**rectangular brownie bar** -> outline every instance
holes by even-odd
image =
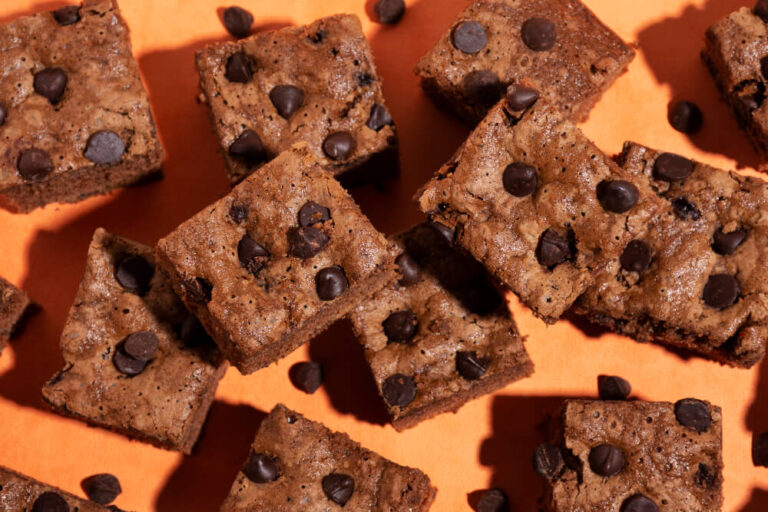
[[[443,412],[454,411],[468,401],[532,374],[533,365],[502,294],[494,287],[495,282],[472,257],[451,246],[439,231],[429,224],[421,224],[393,238],[400,254],[397,260],[401,278],[358,306],[350,315],[353,327],[365,350],[366,357],[396,429],[402,430]]]
[[[169,449],[190,453],[199,435],[226,365],[217,348],[196,319],[188,313],[173,291],[167,277],[155,267],[154,249],[98,229],[89,248],[85,272],[65,325],[60,344],[66,365],[43,386],[43,398],[56,412]]]
[[[32,306],[32,303],[27,295],[22,291],[6,280],[0,277],[0,354],[8,341],[16,334],[22,322]]]
[[[20,18],[0,28],[0,140],[0,198],[13,210],[26,212],[53,202],[71,203],[124,186],[144,181],[159,173],[164,154],[151,113],[146,92],[141,82],[138,65],[132,55],[128,29],[114,0],[87,0],[80,6],[71,6]]]
[[[9,512],[44,511],[64,511],[68,510],[80,512],[105,512],[111,509],[77,497],[60,489],[40,482],[30,477],[21,474],[0,465],[0,510]]]
[[[214,129],[219,139],[230,181],[234,185],[270,159],[300,141],[306,142],[319,160],[347,186],[376,182],[397,174],[397,141],[395,127],[385,105],[381,84],[369,45],[363,34],[360,20],[355,15],[337,15],[321,19],[305,26],[258,33],[246,39],[210,45],[196,55],[203,98],[210,109]]]
[[[397,511],[424,512],[429,509],[436,492],[427,475],[418,470],[396,464],[352,441],[346,434],[333,432],[321,424],[306,419],[302,416],[278,404],[262,423],[251,447],[250,453],[220,511],[255,511],[286,512],[299,509],[308,512],[321,512],[341,510],[381,512]]]
[[[526,82],[535,88],[562,113],[576,122],[584,120],[604,91],[624,72],[634,56],[634,51],[606,26],[579,0],[484,0],[472,2],[458,17],[451,29],[444,34],[432,50],[420,60],[416,70],[424,90],[442,106],[473,125],[482,119],[490,107],[494,105],[508,85]]]
[[[159,261],[170,273],[177,292],[214,338],[229,361],[244,373],[251,373],[290,353],[394,279],[394,257],[386,238],[376,231],[349,195],[324,167],[307,144],[301,143],[271,161],[232,190],[227,196],[199,212],[158,243]]]

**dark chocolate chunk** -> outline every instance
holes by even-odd
[[[631,393],[631,386],[629,382],[621,377],[615,376],[600,375],[598,378],[598,390],[600,399],[605,400],[626,400]]]
[[[229,146],[229,151],[230,155],[244,159],[246,162],[254,164],[266,161],[267,157],[265,149],[259,136],[253,130],[246,130]]]
[[[64,26],[75,24],[81,20],[81,12],[80,14],[81,7],[76,5],[72,5],[70,6],[65,6],[54,10],[52,14],[54,19],[59,25]]]
[[[117,264],[115,268],[115,277],[119,284],[126,290],[137,294],[142,295],[148,291],[155,271],[154,267],[142,256],[138,255],[129,255],[122,258]]]
[[[21,153],[17,162],[17,169],[22,178],[28,181],[40,181],[47,177],[53,170],[53,163],[47,151],[36,148],[25,150]]]
[[[251,274],[256,275],[266,264],[269,257],[269,253],[264,247],[258,244],[247,232],[242,238],[238,244],[238,258],[242,266],[248,270]]]
[[[677,217],[683,220],[698,220],[701,216],[700,212],[694,204],[684,197],[679,197],[672,200],[673,209]]]
[[[654,164],[653,173],[655,179],[671,182],[683,181],[692,174],[694,167],[694,163],[690,160],[681,156],[670,153],[664,153],[658,156]]]
[[[333,300],[342,294],[349,286],[348,280],[342,268],[338,266],[332,266],[320,270],[315,277],[316,291],[319,298],[324,301]]]
[[[119,480],[114,475],[107,473],[101,473],[85,478],[81,483],[82,488],[89,500],[101,505],[107,505],[116,499],[122,490]]]
[[[538,446],[534,452],[533,461],[533,465],[536,472],[542,477],[548,479],[552,479],[558,476],[564,468],[564,461],[562,453],[558,446],[544,443]]]
[[[510,502],[505,492],[499,488],[494,488],[485,492],[481,497],[478,503],[477,512],[510,512]]]
[[[597,196],[601,204],[606,211],[617,213],[623,213],[628,211],[636,205],[639,197],[639,191],[632,183],[622,180],[607,180],[601,182],[597,187]]]
[[[215,343],[200,322],[194,315],[188,314],[182,322],[179,331],[179,336],[181,340],[186,346],[194,348],[207,345],[211,346]]]
[[[122,344],[117,346],[117,348],[113,357],[113,362],[118,371],[129,376],[134,376],[143,372],[149,361],[139,360],[134,358],[124,352]]]
[[[716,489],[719,485],[718,472],[707,464],[699,463],[697,472],[694,476],[694,480],[697,486],[708,489]]]
[[[621,472],[624,468],[626,464],[626,457],[623,451],[618,447],[608,444],[601,444],[591,449],[589,455],[588,460],[592,471],[598,475],[605,477],[613,476]]]
[[[322,385],[324,376],[323,368],[321,364],[317,362],[302,362],[294,365],[289,369],[289,378],[295,387],[307,393],[312,394]]]
[[[754,14],[759,17],[765,22],[768,23],[768,0],[758,0],[753,10]]]
[[[754,436],[752,450],[752,456],[754,466],[768,467],[768,431]]]
[[[455,238],[455,230],[451,228],[440,222],[434,221],[429,224],[437,233],[441,235],[446,242],[453,245]]]
[[[537,90],[520,85],[511,85],[507,90],[506,98],[509,106],[513,111],[520,112],[526,110],[536,103],[540,96],[540,94]]]
[[[65,500],[58,494],[54,492],[48,491],[41,494],[35,501],[32,506],[31,512],[69,512],[70,510],[69,506]]]
[[[732,276],[727,274],[716,274],[709,277],[703,291],[703,299],[706,304],[717,309],[724,309],[734,304],[739,298],[741,291],[738,281]]]
[[[211,300],[213,287],[211,283],[204,279],[197,277],[183,283],[183,287],[190,300],[200,303],[206,303]]]
[[[554,47],[556,40],[556,28],[553,22],[545,18],[538,17],[534,17],[525,21],[521,28],[521,37],[526,46],[535,51],[547,51]]]
[[[732,255],[744,241],[747,235],[747,231],[742,228],[738,228],[728,233],[724,233],[722,227],[716,230],[714,234],[712,248],[717,254],[726,255]]]
[[[354,491],[355,484],[353,478],[348,475],[340,473],[332,473],[322,478],[322,488],[324,493],[328,499],[342,507],[349,501]]]
[[[232,55],[227,62],[225,75],[230,82],[243,83],[247,83],[252,80],[253,74],[248,56],[243,52],[239,52]]]
[[[624,501],[620,509],[620,512],[658,512],[659,510],[658,506],[651,500],[645,496],[640,494],[637,494]]]
[[[464,378],[468,380],[478,380],[487,370],[491,361],[489,357],[478,357],[476,351],[458,351],[456,354],[456,368],[458,373]]]
[[[500,99],[504,92],[504,87],[496,73],[490,70],[478,70],[470,72],[464,79],[462,86],[465,96],[470,103],[489,107],[495,104]]]
[[[516,197],[524,197],[528,195],[533,194],[536,190],[538,182],[538,177],[536,168],[521,162],[515,162],[507,166],[503,174],[502,179],[503,185],[506,191]]]
[[[541,235],[535,250],[535,254],[538,262],[543,266],[548,268],[552,268],[564,262],[570,258],[571,254],[571,245],[566,237],[559,234],[551,228],[547,228]]]
[[[269,96],[272,103],[280,116],[286,119],[290,119],[301,107],[304,101],[304,93],[302,89],[292,85],[277,85],[270,91]]]
[[[419,323],[416,314],[411,310],[404,310],[395,312],[389,315],[382,323],[383,330],[388,339],[388,343],[400,343],[404,344],[409,342],[417,334]]]
[[[324,233],[321,229],[313,227],[302,227],[289,229],[288,236],[289,249],[291,255],[302,259],[308,259],[313,257],[324,249],[330,243],[330,237]]]
[[[459,50],[467,54],[475,54],[482,50],[487,45],[487,35],[483,26],[478,21],[464,21],[455,27],[452,31],[451,38],[453,46]]]
[[[248,216],[248,206],[243,204],[233,204],[230,208],[229,215],[233,222],[240,224],[246,220]]]
[[[380,23],[387,24],[395,24],[402,18],[405,12],[405,5],[404,0],[378,0],[374,6],[374,11]]]
[[[386,402],[391,406],[395,406],[404,407],[410,404],[415,398],[417,391],[416,385],[411,377],[401,374],[395,374],[385,379],[382,385],[382,394]]]
[[[691,134],[698,132],[701,128],[703,123],[703,114],[699,107],[695,104],[689,101],[680,101],[670,106],[668,114],[668,120],[671,126],[676,130],[682,133]]]
[[[325,155],[332,160],[337,161],[346,160],[352,153],[356,146],[356,142],[353,136],[347,132],[335,132],[327,137],[324,141],[322,147]]]
[[[650,247],[644,242],[640,240],[632,240],[626,246],[620,257],[620,263],[623,268],[628,271],[643,272],[649,268],[652,261],[652,253]]]
[[[280,468],[276,459],[263,453],[258,453],[252,452],[248,461],[242,471],[245,476],[251,481],[258,484],[268,483],[277,480],[280,476]]]
[[[110,165],[120,161],[126,149],[125,144],[118,134],[110,130],[102,130],[91,135],[87,143],[84,156],[91,161],[100,165]]]
[[[247,37],[250,33],[254,18],[250,12],[238,6],[232,6],[225,9],[223,13],[223,23],[228,32],[235,38],[240,39]]]
[[[369,117],[366,123],[366,126],[375,131],[379,131],[388,125],[392,125],[393,123],[391,116],[386,107],[378,103],[374,103],[371,109]]]
[[[1,102],[0,104],[0,126],[1,126],[5,123],[7,116],[7,112],[5,107]]]
[[[700,433],[708,430],[711,423],[711,415],[707,404],[697,399],[688,398],[677,401],[674,406],[675,415],[679,423],[684,426]]]
[[[356,74],[356,81],[360,87],[366,87],[370,85],[375,81],[373,76],[369,73],[360,72]]]
[[[309,201],[303,205],[299,212],[298,216],[299,226],[304,227],[310,227],[316,224],[328,221],[331,217],[329,209],[313,201]]]
[[[398,270],[401,276],[399,284],[403,286],[409,286],[419,281],[421,276],[421,270],[417,263],[410,255],[403,253],[397,257],[395,261]]]
[[[157,337],[153,332],[145,331],[141,331],[128,335],[122,343],[122,348],[123,352],[137,360],[146,362],[153,358],[159,346],[159,341]]]
[[[66,88],[68,80],[67,75],[63,69],[56,67],[44,69],[35,74],[33,85],[36,92],[48,99],[50,103],[55,105],[61,100]]]

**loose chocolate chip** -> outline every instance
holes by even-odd
[[[605,477],[613,476],[621,472],[624,468],[626,464],[626,457],[623,451],[619,448],[609,444],[602,444],[591,449],[588,458],[591,470],[598,475]]]
[[[46,151],[35,148],[25,150],[21,153],[17,162],[17,168],[20,175],[27,181],[40,181],[49,175],[53,170],[53,163],[49,155]]]
[[[354,491],[355,484],[353,478],[348,475],[340,473],[332,473],[322,478],[322,486],[324,493],[328,499],[342,507],[349,501]]]
[[[404,407],[410,404],[415,398],[417,391],[416,385],[411,377],[401,374],[394,374],[386,379],[383,383],[382,388],[382,393],[385,400],[390,406],[395,406]]]
[[[317,362],[303,362],[293,365],[289,370],[289,378],[295,387],[307,393],[312,394],[320,387],[323,382],[324,375],[322,365]]]
[[[651,500],[645,496],[640,494],[637,494],[625,500],[621,507],[620,512],[658,512],[659,510],[658,506]]]
[[[255,275],[264,267],[269,257],[269,253],[264,247],[259,244],[247,233],[241,239],[238,245],[238,258],[242,266],[252,274]]]
[[[540,94],[537,90],[519,85],[511,85],[507,91],[506,98],[509,106],[513,111],[520,112],[530,108],[539,99]]]
[[[453,245],[455,238],[455,230],[449,227],[442,223],[434,221],[429,224],[437,233],[441,235],[446,242]]]
[[[213,287],[211,283],[204,279],[198,277],[183,283],[183,286],[186,293],[190,300],[200,303],[206,303],[210,301],[212,297],[212,291]]]
[[[598,390],[600,399],[605,400],[626,400],[631,393],[631,386],[629,382],[621,377],[615,376],[600,375],[598,378]]]
[[[768,0],[758,0],[753,10],[754,14],[761,18],[764,22],[768,23]]]
[[[349,132],[335,132],[327,137],[322,144],[323,151],[328,158],[335,161],[341,161],[347,159],[352,153],[357,145],[354,138]]]
[[[611,181],[607,180],[601,182],[597,188],[597,196],[604,209],[610,212],[617,213],[623,213],[633,208],[637,203],[639,196],[638,190],[632,183],[622,180],[615,180]]]
[[[226,77],[230,82],[243,83],[251,82],[253,75],[250,62],[247,56],[244,52],[239,52],[232,55],[229,59],[226,66]]]
[[[410,310],[404,310],[390,314],[382,323],[383,330],[388,339],[388,343],[399,343],[404,344],[409,342],[417,333],[419,324],[418,319],[414,312]]]
[[[409,286],[418,282],[421,276],[421,271],[417,263],[410,255],[403,253],[396,258],[395,263],[401,276],[402,276],[398,283],[403,286]]]
[[[303,90],[292,85],[277,85],[270,91],[269,96],[272,103],[280,116],[286,119],[290,119],[301,107],[304,101],[304,94]]]
[[[129,334],[123,342],[122,347],[123,352],[137,360],[146,362],[153,358],[159,346],[159,341],[157,337],[153,332],[145,331]]]
[[[113,362],[118,371],[129,376],[134,376],[143,372],[149,361],[139,360],[134,358],[124,352],[122,345],[119,345],[117,348],[113,357]]]
[[[248,206],[241,204],[233,204],[230,208],[229,215],[233,222],[240,224],[246,220],[248,216]]]
[[[66,501],[57,493],[48,491],[41,494],[35,501],[32,507],[32,512],[69,512],[69,507]]]
[[[540,444],[535,450],[533,458],[533,465],[536,472],[542,477],[548,479],[552,479],[558,476],[564,467],[564,460],[560,448],[550,444]]]
[[[225,9],[223,13],[223,23],[228,32],[235,38],[240,39],[247,37],[250,33],[254,18],[250,12],[238,6],[232,6]]]
[[[348,288],[349,284],[343,269],[338,266],[323,268],[315,277],[316,291],[319,298],[324,301],[329,301],[338,297]]]
[[[556,39],[556,28],[553,22],[545,18],[537,17],[533,17],[524,22],[521,29],[521,33],[522,39],[526,46],[535,51],[546,51],[551,49],[555,45]]]
[[[393,124],[393,121],[386,107],[376,102],[371,109],[369,117],[366,123],[366,126],[377,132],[384,128],[385,126]]]
[[[277,480],[280,476],[280,468],[276,459],[263,453],[255,453],[251,453],[249,460],[242,471],[247,478],[251,481],[259,484],[271,482]]]
[[[633,240],[628,243],[620,257],[620,263],[623,268],[628,271],[643,272],[649,268],[652,261],[652,253],[650,247],[644,242],[640,240]]]
[[[694,204],[684,197],[680,197],[672,200],[672,205],[676,216],[682,220],[697,220],[702,216]]]
[[[303,205],[299,212],[298,217],[299,225],[302,227],[310,227],[316,224],[321,224],[331,219],[331,217],[329,209],[313,201],[309,201]]]
[[[463,87],[464,94],[470,103],[489,107],[495,104],[501,97],[504,91],[504,87],[496,73],[490,70],[477,70],[471,72],[464,78],[462,87]]]
[[[682,133],[691,134],[698,132],[701,128],[703,123],[703,117],[702,112],[696,104],[689,101],[680,101],[670,106],[668,114],[668,120],[671,126],[676,130]]]
[[[490,358],[486,357],[479,357],[475,351],[458,351],[456,354],[456,369],[461,376],[467,380],[477,380],[486,372],[490,364]]]
[[[708,405],[698,399],[687,398],[676,402],[674,406],[675,415],[679,423],[684,426],[700,433],[707,431],[711,423],[711,417]]]
[[[259,136],[253,130],[246,130],[229,146],[229,151],[230,155],[244,159],[248,163],[254,164],[266,161],[266,152],[263,144]]]
[[[5,107],[1,102],[0,104],[0,126],[1,126],[5,123],[7,116],[7,112]]]
[[[506,191],[516,197],[524,197],[528,195],[533,194],[536,190],[538,182],[538,177],[536,168],[521,162],[514,162],[506,167],[502,177],[503,186]]]
[[[213,346],[214,342],[201,323],[194,315],[188,314],[182,322],[180,328],[179,334],[180,338],[185,345],[192,348],[209,345]]]
[[[548,228],[541,235],[536,248],[535,253],[538,262],[543,266],[548,268],[552,268],[566,261],[571,255],[571,250],[569,240],[552,229]]]
[[[477,512],[510,512],[510,502],[505,492],[499,488],[495,488],[487,491],[483,494],[478,503]]]
[[[478,21],[464,21],[455,27],[452,32],[451,37],[453,46],[464,53],[469,54],[475,54],[482,50],[487,45],[487,35],[483,26]]]
[[[694,476],[694,480],[697,486],[708,489],[713,489],[718,487],[718,475],[716,470],[714,470],[709,466],[707,464],[699,463],[697,472]]]
[[[65,26],[74,24],[81,20],[80,6],[73,5],[71,6],[65,6],[53,11],[52,15],[56,22],[61,26]]]
[[[713,237],[713,242],[712,246],[714,251],[718,254],[725,255],[733,254],[744,241],[747,235],[747,231],[741,227],[728,233],[724,233],[722,227],[716,230]]]
[[[752,453],[753,464],[756,466],[768,467],[768,431],[755,436],[753,440]]]
[[[695,166],[692,161],[681,156],[670,153],[664,153],[658,156],[654,164],[653,173],[655,179],[671,182],[683,181],[691,175]]]
[[[155,269],[145,258],[139,255],[129,255],[121,259],[117,264],[115,268],[115,277],[119,284],[126,290],[137,294],[142,295],[149,290],[151,281],[154,275]]]
[[[68,81],[67,74],[60,68],[47,68],[35,74],[33,85],[36,92],[48,99],[51,104],[57,104],[63,95]]]
[[[324,233],[321,229],[313,227],[302,227],[289,229],[288,236],[289,249],[291,255],[302,259],[308,259],[313,257],[324,249],[330,243],[330,237]]]
[[[122,157],[126,149],[125,144],[118,134],[110,130],[103,130],[92,134],[87,143],[84,156],[91,161],[99,165],[110,165],[118,162]]]
[[[122,490],[119,480],[114,475],[107,473],[101,473],[85,478],[81,483],[81,487],[90,500],[101,505],[107,505],[116,499]]]
[[[709,277],[703,291],[703,298],[706,304],[716,309],[724,309],[734,304],[738,299],[741,293],[739,283],[733,276],[726,274],[716,274]]]
[[[405,10],[405,4],[403,0],[378,0],[374,6],[374,11],[380,23],[387,24],[395,24],[403,17]]]

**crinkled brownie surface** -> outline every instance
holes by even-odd
[[[0,466],[0,510],[9,512],[30,511],[55,511],[70,510],[80,512],[106,512],[110,509],[77,497],[55,487],[42,483],[4,467]]]

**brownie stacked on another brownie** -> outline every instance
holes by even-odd
[[[396,429],[402,430],[440,413],[456,410],[467,401],[495,390],[531,374],[533,367],[504,299],[483,267],[468,255],[451,246],[439,230],[428,224],[421,224],[393,238],[401,254],[396,259],[399,269],[400,279],[358,306],[350,315],[354,329],[362,343],[381,395],[386,403]]]
[[[154,251],[149,247],[108,233],[100,228],[95,233],[89,249],[86,270],[60,340],[66,366],[44,385],[43,394],[45,401],[58,412],[166,448],[190,453],[198,437],[226,365],[215,345],[195,318],[189,314],[175,294],[166,276],[155,267]]]
[[[321,424],[311,421],[281,405],[277,405],[261,425],[252,445],[250,454],[220,510],[224,512],[237,511],[257,511],[286,512],[296,510],[311,512],[324,512],[336,510],[383,512],[397,511],[426,512],[434,499],[436,491],[425,474],[418,470],[398,465],[363,447],[349,438],[346,434],[333,432]]]
[[[0,277],[0,354],[7,343],[16,333],[32,305],[28,296],[9,282]]]
[[[196,54],[203,96],[211,111],[214,129],[219,139],[231,183],[236,184],[260,166],[297,142],[304,141],[327,168],[346,186],[377,182],[397,174],[397,139],[394,125],[385,105],[381,86],[369,45],[363,34],[359,19],[352,15],[338,15],[321,19],[307,26],[259,33],[247,39],[211,45]]]
[[[71,203],[124,186],[144,181],[159,172],[164,153],[159,140],[137,64],[132,55],[128,29],[114,0],[86,0],[81,7],[71,6],[18,19],[0,28],[0,145],[0,197],[14,210],[26,212],[53,202]]]
[[[70,511],[77,512],[105,512],[111,510],[117,510],[113,507],[104,507],[95,503],[79,498],[57,488],[40,482],[4,467],[0,466],[0,510],[11,512],[66,512]]]

